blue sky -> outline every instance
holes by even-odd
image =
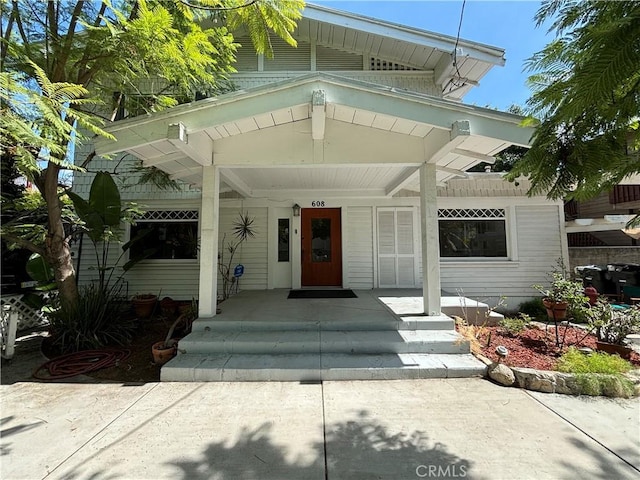
[[[464,99],[466,103],[506,110],[512,104],[524,105],[530,94],[526,81],[528,73],[524,71],[524,61],[553,39],[553,35],[547,33],[547,26],[536,28],[533,18],[540,5],[540,1],[491,1],[467,0],[460,35],[464,39],[491,45],[505,49],[506,65],[502,67],[494,67]],[[360,14],[456,37],[463,0],[437,1],[416,0],[412,1],[375,1],[371,0],[351,1],[327,0],[310,0],[311,3]]]

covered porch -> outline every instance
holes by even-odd
[[[218,290],[217,266],[220,208],[226,197],[244,202],[279,202],[284,209],[299,205],[308,212],[319,206],[339,210],[347,199],[356,199],[361,204],[385,202],[394,206],[401,197],[416,197],[419,214],[416,231],[421,231],[417,248],[420,259],[415,271],[421,285],[422,313],[438,316],[442,313],[439,256],[437,187],[456,177],[465,177],[467,169],[481,162],[493,162],[494,155],[511,145],[527,145],[531,130],[519,127],[520,117],[487,109],[469,106],[423,94],[418,94],[322,73],[316,73],[276,84],[244,90],[178,107],[162,113],[117,123],[108,129],[119,141],[98,140],[96,148],[99,155],[125,151],[141,159],[145,165],[156,167],[201,188],[199,272],[199,312],[201,320],[215,317]],[[288,288],[305,287],[301,217],[291,217],[291,257]],[[348,267],[346,259],[338,255],[344,272],[333,285],[348,288],[345,272]],[[267,268],[271,277],[279,266],[270,251]],[[374,273],[373,287],[384,284]],[[278,283],[269,281],[264,287],[273,288]]]

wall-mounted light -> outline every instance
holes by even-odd
[[[297,203],[295,204],[294,204],[292,208],[294,218],[295,217],[299,217],[300,215],[301,208]]]

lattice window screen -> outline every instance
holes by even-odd
[[[199,212],[196,210],[152,210],[146,212],[139,221],[179,221],[192,220],[197,221],[199,218]]]
[[[505,219],[505,209],[438,209],[438,217],[441,219]]]

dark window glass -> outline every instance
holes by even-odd
[[[290,262],[290,231],[289,218],[283,219],[278,219],[278,262]]]
[[[311,220],[312,238],[312,262],[331,262],[331,219],[314,218]]]
[[[505,220],[439,220],[440,257],[507,257],[507,248],[505,224]]]
[[[139,236],[140,240],[135,240],[130,251],[130,258],[136,258],[142,256],[151,259],[197,259],[198,245],[198,223],[193,221],[181,221],[165,222],[160,221],[156,222],[141,222],[131,227],[131,233],[130,237],[132,240]]]

